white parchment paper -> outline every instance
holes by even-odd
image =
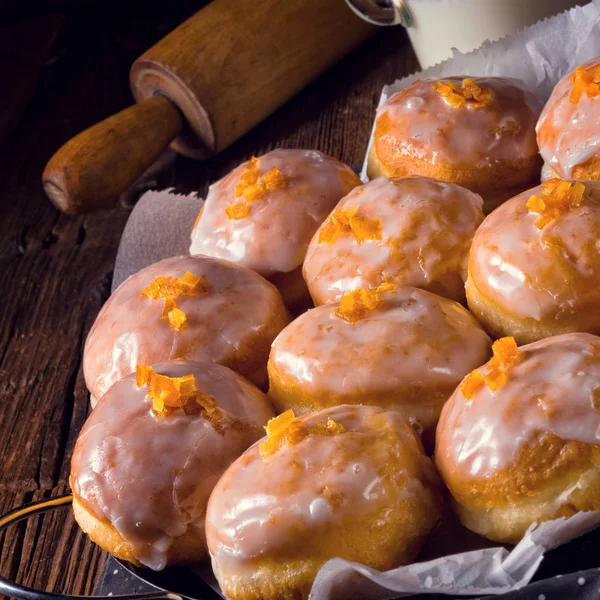
[[[472,76],[507,76],[523,80],[543,101],[547,100],[553,88],[562,77],[576,66],[600,55],[600,0],[593,0],[590,4],[572,9],[528,27],[513,35],[492,43],[487,43],[478,50],[465,54],[455,50],[451,59],[425,70],[406,77],[384,87],[379,102],[379,107],[393,94],[405,88],[414,81],[425,77]],[[372,144],[372,132],[360,177],[364,181],[369,181],[366,172],[367,158]]]
[[[112,292],[126,279],[146,266],[172,256],[189,254],[190,233],[203,201],[196,194],[185,195],[177,194],[170,190],[146,192],[138,201],[127,222],[119,246],[113,275]]]
[[[355,599],[372,600],[414,593],[447,593],[455,595],[485,595],[500,594],[526,586],[541,562],[545,551],[568,541],[600,525],[600,511],[579,514],[569,519],[559,519],[531,528],[523,539],[511,552],[501,547],[479,549],[410,565],[382,573],[361,565],[338,559],[329,560],[319,572],[311,593],[311,600]],[[591,4],[567,12],[530,27],[515,35],[485,46],[479,50],[468,54],[455,53],[453,58],[439,65],[396,82],[384,88],[379,104],[417,78],[456,75],[503,75],[522,79],[543,99],[547,98],[552,88],[561,77],[575,66],[600,54],[600,0],[594,0]],[[134,208],[124,231],[116,261],[113,280],[113,290],[129,276],[151,263],[176,255],[188,253],[191,229],[203,201],[195,195],[179,195],[167,190],[146,193]]]

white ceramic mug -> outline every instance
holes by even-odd
[[[545,18],[563,11],[577,5],[587,4],[588,0],[345,0],[354,11],[367,20],[383,25],[401,24],[405,26],[422,68],[430,67],[450,57],[453,48],[466,52],[476,49],[486,40],[494,41]]]

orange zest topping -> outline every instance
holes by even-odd
[[[448,105],[459,108],[465,106],[469,106],[473,108],[481,108],[487,105],[492,101],[494,94],[493,89],[479,85],[474,79],[467,78],[462,81],[462,86],[454,82],[448,80],[438,81],[434,83],[434,89],[441,94]]]
[[[154,374],[154,370],[150,367],[142,364],[138,364],[136,368],[136,387],[142,387],[149,384],[151,380],[152,375]]]
[[[504,337],[494,342],[492,346],[493,358],[487,363],[487,373],[483,374],[480,370],[474,370],[464,379],[460,385],[460,389],[466,400],[470,400],[478,389],[484,384],[493,392],[498,390],[508,382],[508,370],[521,359],[521,354],[513,337]]]
[[[162,318],[167,321],[172,328],[179,331],[187,326],[187,315],[177,307],[174,297],[199,297],[207,294],[207,289],[205,281],[200,277],[188,271],[180,278],[169,276],[167,277],[159,276],[145,288],[140,293],[154,300],[165,299],[165,304],[163,310]]]
[[[242,202],[239,202],[234,204],[229,204],[226,208],[226,212],[228,216],[231,220],[237,220],[248,217],[250,213],[248,205]]]
[[[287,184],[285,177],[277,168],[273,167],[262,177],[262,185],[268,190],[272,190],[285,188]]]
[[[182,296],[197,297],[205,295],[207,291],[206,285],[204,281],[201,277],[195,275],[190,272],[186,272],[181,278],[170,276],[159,276],[144,289],[140,292],[154,300],[176,296]]]
[[[330,418],[325,422],[318,423],[308,426],[302,421],[296,418],[291,408],[280,415],[270,420],[265,428],[268,437],[259,444],[261,458],[265,460],[284,447],[298,443],[309,436],[313,435],[330,436],[346,432],[344,427]]]
[[[584,183],[578,182],[573,183],[556,178],[543,182],[540,196],[532,195],[528,200],[526,205],[530,213],[536,213],[540,215],[535,224],[538,229],[541,229],[549,223],[570,210],[581,206],[585,189]]]
[[[460,389],[464,396],[466,400],[470,400],[473,396],[476,391],[484,384],[485,380],[483,374],[478,370],[473,370],[468,376],[464,378],[460,385]]]
[[[595,98],[600,95],[600,64],[587,69],[580,67],[576,67],[575,71],[570,75],[569,79],[574,84],[570,95],[570,102],[576,104],[584,93],[591,98]]]
[[[319,236],[318,243],[333,243],[341,234],[352,233],[360,244],[367,240],[382,240],[382,233],[381,222],[379,218],[371,219],[357,214],[358,210],[356,207],[349,207],[344,209],[339,209],[333,212],[325,222],[320,231]]]
[[[194,374],[185,375],[181,377],[171,377],[156,373],[151,367],[139,364],[136,370],[136,387],[148,387],[148,396],[152,401],[152,411],[158,416],[168,416],[182,409],[187,415],[200,414],[204,419],[208,420],[218,433],[223,434],[226,425],[230,424],[227,416],[221,413],[217,401],[212,397],[197,389]]]
[[[279,415],[269,420],[265,428],[268,438],[272,438],[282,433],[285,429],[289,427],[296,418],[293,409],[289,409]]]
[[[244,190],[251,185],[256,184],[262,172],[258,168],[258,158],[252,157],[247,166],[240,176],[240,180],[236,187],[235,192],[236,197],[242,196]]]
[[[280,189],[287,187],[287,181],[283,173],[275,167],[271,168],[266,174],[258,168],[258,158],[252,157],[247,166],[240,176],[240,180],[236,186],[235,191],[235,196],[243,200],[234,204],[229,204],[226,208],[226,212],[229,218],[233,220],[238,220],[249,216],[250,212],[250,208],[248,205],[261,199],[271,190]]]
[[[339,306],[333,313],[336,317],[340,318],[350,323],[354,323],[363,319],[372,311],[380,308],[383,304],[382,293],[393,290],[397,287],[391,283],[384,283],[379,286],[371,289],[367,289],[361,288],[344,294],[340,300]]]
[[[183,329],[187,324],[187,314],[176,307],[173,307],[167,314],[167,319],[170,326],[174,329],[179,331]]]

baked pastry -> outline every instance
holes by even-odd
[[[343,404],[368,404],[396,410],[411,420],[424,435],[425,446],[432,448],[435,428],[442,407],[464,376],[489,358],[491,341],[472,315],[459,304],[419,289],[406,287],[390,291],[358,289],[343,296],[341,302],[320,306],[303,314],[284,329],[273,343],[268,365],[269,381],[269,397],[278,412],[291,408],[298,414]]]
[[[207,255],[229,260],[239,265],[253,269],[274,283],[280,291],[287,305],[295,309],[310,302],[301,273],[302,263],[310,240],[316,230],[342,197],[360,184],[360,179],[349,167],[332,158],[314,150],[277,149],[240,165],[225,177],[211,186],[202,211],[192,231],[190,253]]]
[[[368,175],[371,179],[381,175],[392,177],[411,175],[422,175],[458,184],[478,193],[484,198],[484,212],[489,212],[498,204],[539,181],[539,175],[542,162],[538,152],[535,134],[535,126],[542,107],[541,102],[525,88],[521,81],[503,77],[451,77],[443,80],[427,79],[418,80],[405,89],[393,95],[377,112],[374,135],[368,160]]]
[[[366,406],[340,406],[295,419],[292,411],[287,411],[268,424],[266,438],[253,446],[229,467],[211,494],[207,511],[206,534],[214,572],[225,596],[231,600],[307,598],[318,569],[330,558],[339,557],[382,570],[387,570],[411,561],[440,519],[443,493],[435,470],[408,421],[397,412]]]
[[[474,236],[470,256],[466,289],[469,308],[494,338],[510,334],[521,344],[562,333],[577,331],[600,333],[600,244],[600,182],[571,182],[553,179],[510,200],[487,217]]]
[[[177,358],[216,362],[229,367],[266,389],[267,377],[266,366],[272,341],[290,320],[280,295],[274,286],[252,271],[215,258],[182,256],[167,259],[149,266],[126,280],[111,296],[99,314],[88,336],[84,350],[83,366],[86,383],[91,395],[92,406],[117,381],[135,370],[137,364],[152,364]]]
[[[389,179],[382,177],[357,188],[344,198],[315,234],[309,246],[303,269],[304,276],[315,304],[323,304],[339,300],[343,293],[360,288],[372,288],[385,283],[422,288],[458,301],[465,301],[464,282],[466,278],[468,253],[474,232],[483,220],[482,202],[479,196],[459,186],[421,177],[414,177]]]
[[[540,153],[544,160],[543,180],[554,177],[594,180],[600,179],[600,84],[600,56],[566,75],[556,86],[542,112],[536,128]]]
[[[109,389],[89,417],[79,435],[72,458],[70,484],[73,491],[74,515],[81,528],[101,547],[120,559],[159,570],[168,565],[197,562],[207,558],[204,518],[209,495],[222,473],[238,456],[264,433],[262,427],[274,414],[266,396],[246,380],[226,367],[212,363],[198,363],[176,360],[149,367],[139,365],[136,373],[126,376]]]
[[[583,511],[600,510],[600,337],[584,333],[572,333],[549,338],[518,348],[513,338],[504,338],[494,343],[494,356],[490,362],[467,376],[444,407],[437,430],[435,457],[436,464],[453,498],[453,506],[463,524],[470,529],[494,541],[516,543],[531,524]]]

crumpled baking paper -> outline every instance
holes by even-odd
[[[309,600],[359,599],[375,600],[416,593],[447,593],[455,595],[488,595],[499,594],[524,587],[531,580],[546,551],[587,532],[600,524],[600,511],[579,514],[569,519],[558,519],[531,528],[521,542],[510,552],[502,547],[481,548],[410,565],[382,573],[361,565],[338,559],[331,560],[322,567],[315,581]],[[557,81],[575,66],[600,54],[600,0],[595,0],[590,4],[548,19],[511,36],[468,54],[455,53],[454,58],[420,73],[415,74],[384,88],[379,104],[417,78],[456,75],[504,75],[523,79],[542,99],[546,99]],[[188,253],[191,230],[203,201],[195,195],[180,195],[167,190],[148,192],[139,200],[126,225],[117,256],[113,280],[113,290],[129,276],[151,263],[176,255]]]
[[[127,278],[148,265],[173,256],[189,254],[191,228],[204,201],[194,194],[185,195],[177,194],[170,190],[146,192],[139,200],[127,221],[119,246],[113,275],[112,292]]]
[[[348,600],[378,600],[412,594],[441,593],[456,595],[496,595],[519,589],[528,584],[542,561],[544,552],[560,545],[600,525],[600,510],[577,514],[569,519],[561,518],[530,527],[523,539],[510,552],[504,548],[488,548],[439,558],[431,561],[412,564],[382,573],[359,564],[337,558],[329,561],[321,568],[314,583],[309,600],[343,599]]]
[[[415,80],[427,77],[436,78],[454,76],[506,76],[520,79],[545,102],[558,81],[576,66],[600,55],[600,0],[593,0],[590,4],[572,9],[523,29],[517,33],[492,43],[487,43],[477,50],[465,54],[455,49],[451,59],[399,80],[383,88],[378,107],[382,105],[393,94],[407,87]],[[372,131],[360,178],[367,182],[366,167],[373,136]]]

